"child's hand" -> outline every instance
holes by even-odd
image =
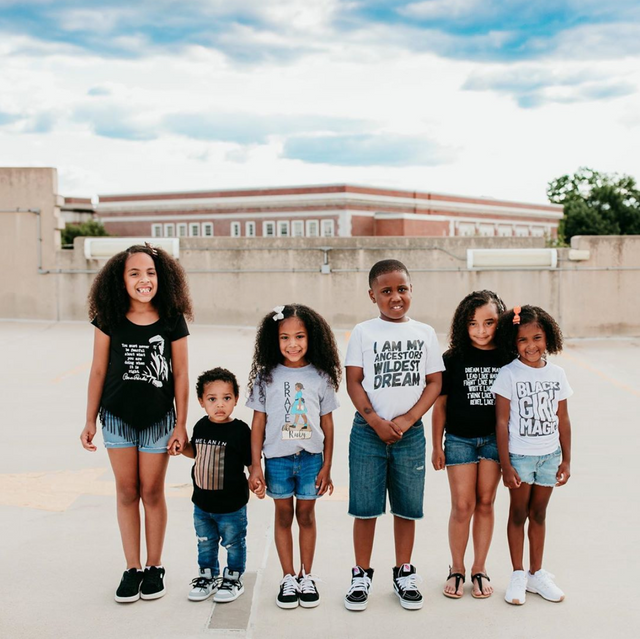
[[[400,430],[403,433],[410,429],[415,422],[409,417],[405,414],[395,417],[392,421]]]
[[[169,441],[167,446],[168,452],[172,455],[179,455],[187,442],[188,438],[186,428],[182,427],[176,427]]]
[[[256,488],[251,491],[260,499],[264,499],[266,494],[266,487],[264,483],[259,480],[256,483]]]
[[[402,430],[392,421],[381,419],[374,425],[372,427],[381,440],[387,444],[392,444],[400,440],[403,434]]]
[[[432,452],[432,457],[431,459],[433,467],[435,471],[441,470],[445,468],[445,456],[444,452],[442,448],[437,448],[439,449],[434,448]]]
[[[180,455],[181,451],[181,447],[179,441],[177,440],[173,440],[175,441],[170,442],[168,446],[167,447],[169,456],[170,455],[175,456]]]
[[[330,476],[330,467],[323,466],[321,470],[318,474],[316,478],[316,490],[318,495],[321,496],[325,494],[328,491],[330,495],[333,493],[334,486]]]
[[[502,471],[503,475],[503,482],[506,487],[510,489],[515,489],[519,488],[521,484],[521,480],[517,472],[513,466],[509,465],[508,467],[503,467]]]
[[[557,481],[556,486],[561,486],[565,485],[568,481],[570,477],[570,466],[569,462],[562,461],[560,465],[557,472],[556,477]]]
[[[266,484],[263,473],[261,468],[254,470],[252,467],[249,477],[248,481],[250,490],[255,493],[257,497],[261,499],[264,498],[266,490]]]
[[[96,433],[96,426],[95,422],[87,422],[80,436],[81,443],[84,448],[89,451],[94,452],[98,449],[92,441]]]

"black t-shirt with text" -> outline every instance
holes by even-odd
[[[116,328],[111,329],[102,326],[94,319],[91,323],[110,337],[109,363],[100,403],[101,407],[120,418],[131,427],[140,430],[157,423],[172,409],[174,401],[174,388],[171,355],[171,343],[189,335],[185,319],[181,315],[171,321],[161,320],[146,326],[137,325],[125,318]]]
[[[226,423],[214,423],[206,415],[195,424],[191,441],[195,454],[195,462],[192,470],[193,490],[192,501],[202,510],[212,513],[228,513],[237,511],[248,502],[249,496],[248,483],[244,468],[251,465],[250,427],[244,422],[236,419]]]
[[[495,399],[490,389],[504,361],[498,350],[481,350],[472,347],[462,355],[445,353],[443,357],[446,369],[443,375],[442,395],[447,395],[445,430],[454,435],[467,438],[482,437],[495,433]]]

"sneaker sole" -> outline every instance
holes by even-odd
[[[188,595],[188,600],[196,602],[201,601],[205,601],[217,592],[218,591],[212,591],[212,592],[208,594],[205,596],[196,596]]]
[[[350,601],[345,598],[344,603],[346,609],[353,611],[364,611],[367,607],[368,602],[359,603]]]
[[[299,605],[304,608],[313,608],[318,606],[320,602],[319,600],[313,601],[307,601],[299,600]]]
[[[235,596],[219,599],[214,596],[214,602],[219,603],[225,603],[229,602],[234,601],[241,595],[244,593],[244,586],[243,586],[236,592]]]
[[[155,593],[149,594],[145,594],[141,593],[140,598],[144,600],[154,600],[160,598],[164,596],[166,592],[166,586],[163,590]]]
[[[505,598],[505,600],[508,604],[515,605],[524,605],[526,600],[521,601],[518,599],[514,599],[510,600]]]
[[[284,609],[292,609],[298,607],[299,603],[297,600],[294,602],[283,602],[279,601],[276,597],[276,603],[279,608]]]
[[[417,610],[422,608],[424,603],[423,601],[417,602],[409,602],[403,599],[398,592],[394,593],[398,596],[401,606],[405,609],[410,610]]]
[[[141,597],[140,593],[137,594],[137,595],[129,597],[120,597],[117,595],[114,596],[115,601],[119,603],[131,603],[136,601],[140,599]]]
[[[563,601],[565,597],[564,594],[561,598],[557,599],[552,599],[545,596],[541,593],[529,587],[525,588],[529,593],[536,594],[540,596],[546,600],[555,603],[559,603]]]

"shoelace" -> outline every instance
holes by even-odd
[[[538,579],[544,583],[544,585],[551,586],[555,586],[553,579],[556,577],[553,574],[543,569],[541,569],[536,575]]]
[[[192,580],[191,584],[195,590],[195,588],[206,589],[211,583],[215,582],[215,579],[209,579],[205,577],[197,577]]]
[[[371,579],[366,575],[362,577],[353,577],[352,580],[351,585],[346,595],[350,595],[356,591],[369,591],[371,584]]]
[[[303,574],[303,575],[299,582],[299,591],[304,594],[313,594],[317,592],[315,582],[319,582],[323,580],[309,574]]]
[[[229,579],[223,578],[221,585],[219,586],[219,590],[232,590],[237,583],[237,582],[238,581]]]
[[[299,592],[299,585],[296,579],[291,575],[287,575],[281,580],[281,585],[283,589],[282,596],[290,596],[294,595]]]
[[[415,572],[406,576],[396,578],[396,582],[397,582],[400,588],[406,591],[414,591],[418,589],[417,587],[418,583],[422,583],[423,579],[418,575]]]

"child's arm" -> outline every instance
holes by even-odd
[[[323,465],[316,479],[316,490],[318,495],[323,495],[328,491],[331,495],[333,492],[333,485],[330,474],[332,463],[334,440],[334,428],[332,412],[321,416],[320,421],[320,426],[324,434],[324,440]]]
[[[404,414],[394,418],[393,423],[400,427],[403,433],[413,426],[431,407],[439,396],[442,388],[442,372],[435,372],[426,376],[426,385],[417,403],[408,411]]]
[[[174,385],[174,391],[176,410],[176,425],[167,446],[168,451],[172,455],[178,455],[188,440],[186,425],[189,391],[188,368],[188,360],[187,337],[184,337],[171,343],[171,351]]]
[[[519,488],[521,484],[520,478],[517,472],[510,462],[508,443],[508,428],[510,412],[510,400],[496,393],[495,401],[496,411],[496,435],[498,450],[503,477],[503,484],[510,489]]]
[[[445,456],[443,448],[443,438],[446,416],[447,395],[440,395],[436,400],[433,407],[432,416],[432,462],[433,468],[437,471],[445,468]]]
[[[94,344],[92,365],[89,377],[87,406],[85,426],[80,436],[81,443],[85,449],[93,452],[97,450],[96,446],[92,442],[96,432],[96,422],[109,361],[109,357],[110,337],[96,327],[94,331]]]
[[[556,486],[561,486],[567,483],[570,477],[571,447],[571,427],[568,410],[567,400],[560,400],[558,406],[558,411],[560,444],[562,452],[562,460],[556,475],[557,482]]]
[[[346,372],[347,390],[352,402],[357,410],[363,417],[380,438],[383,441],[388,444],[398,441],[402,436],[402,431],[395,423],[383,419],[376,414],[366,393],[362,385],[364,374],[363,368],[354,366],[346,366]]]
[[[181,454],[192,459],[196,458],[195,457],[195,451],[193,445],[188,440],[183,446],[181,450]]]
[[[266,486],[261,462],[263,445],[265,436],[266,420],[266,413],[254,410],[251,428],[251,452],[252,462],[250,467],[249,484],[250,489],[259,496],[259,492],[263,490]]]
[[[254,490],[250,488],[259,499],[264,499],[266,492],[265,484],[263,483],[258,485],[258,487]],[[254,465],[252,465],[248,467],[249,473],[251,474],[253,466]]]

